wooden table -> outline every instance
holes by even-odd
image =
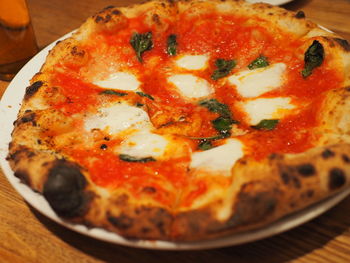
[[[0,170],[0,262],[124,262],[160,262],[175,263],[184,262],[283,262],[287,261],[306,262],[350,262],[350,197],[323,215],[297,228],[271,238],[243,245],[213,250],[172,252],[166,251],[155,251],[131,248],[111,244],[89,238],[71,231],[51,221],[37,212],[24,202],[20,195],[15,192]],[[114,2],[107,0],[81,0],[77,1],[67,0],[27,0],[29,5],[39,46],[43,47],[70,31],[78,27],[87,16],[104,7],[112,4],[117,5],[139,2],[138,0],[119,0]],[[350,41],[350,0],[296,0],[284,6],[288,9],[295,10],[304,10],[308,18],[338,33]],[[0,98],[8,83],[0,81]]]

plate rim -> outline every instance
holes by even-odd
[[[12,123],[16,118],[24,95],[25,89],[29,84],[29,80],[39,71],[49,51],[54,47],[57,42],[65,39],[71,35],[73,31],[53,42],[42,50],[27,63],[19,72],[11,82],[4,93],[0,102],[0,117],[5,120],[5,124],[0,126],[0,166],[5,176],[12,186],[25,201],[39,212],[46,217],[62,226],[79,233],[93,238],[111,243],[137,248],[164,250],[190,250],[211,249],[244,244],[273,236],[294,228],[303,224],[315,218],[333,207],[350,194],[350,188],[344,190],[319,202],[287,216],[259,229],[242,232],[220,238],[193,242],[179,242],[156,240],[132,240],[125,238],[118,234],[99,228],[89,228],[81,224],[76,224],[68,222],[58,217],[41,194],[34,192],[31,188],[24,184],[15,176],[6,159],[8,152],[8,144],[11,139],[11,133],[13,129]]]

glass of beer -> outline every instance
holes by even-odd
[[[23,66],[26,62],[39,51],[31,23],[27,5],[25,0],[0,0],[0,80],[10,81]]]

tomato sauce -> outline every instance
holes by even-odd
[[[56,74],[52,82],[53,86],[58,86],[61,90],[61,94],[64,95],[66,99],[63,102],[59,101],[53,105],[53,107],[60,110],[67,115],[71,115],[76,113],[80,113],[86,111],[90,105],[95,105],[97,101],[97,93],[102,92],[93,85],[73,77],[68,74],[60,73],[56,73]]]
[[[145,17],[129,19],[127,27],[113,34],[104,32],[97,34],[85,48],[93,55],[85,68],[68,67],[75,74],[57,73],[52,84],[60,87],[66,99],[63,103],[58,103],[53,106],[68,115],[86,111],[90,106],[99,107],[95,96],[100,91],[97,87],[79,79],[79,75],[89,71],[89,66],[100,56],[110,63],[119,64],[131,69],[137,73],[143,92],[151,95],[159,105],[163,104],[183,111],[185,115],[193,117],[195,113],[202,112],[202,128],[196,136],[216,136],[217,132],[212,125],[212,121],[220,115],[210,112],[193,101],[184,99],[167,81],[167,75],[180,71],[174,67],[174,58],[166,53],[168,35],[173,34],[177,36],[177,54],[206,55],[210,56],[208,68],[202,70],[189,72],[208,81],[215,91],[215,98],[228,106],[233,114],[233,118],[239,122],[239,127],[247,131],[247,134],[240,137],[247,149],[246,153],[259,160],[273,153],[298,153],[310,148],[314,139],[312,128],[318,125],[318,111],[323,100],[324,92],[339,87],[343,77],[327,67],[327,60],[325,60],[323,66],[315,69],[310,77],[304,79],[300,73],[304,66],[304,62],[295,52],[304,43],[287,33],[269,29],[263,26],[265,22],[258,19],[254,22],[250,18],[231,15],[206,14],[199,17],[190,17],[183,13],[176,23],[162,20],[167,25],[164,33],[155,26],[145,25]],[[188,167],[191,159],[189,155],[182,158],[144,163],[124,162],[112,151],[97,149],[79,149],[69,153],[82,165],[88,168],[92,180],[98,185],[112,189],[122,185],[139,197],[143,188],[152,186],[158,190],[154,195],[155,200],[165,205],[175,204],[176,198],[171,192],[181,191],[189,184]],[[298,112],[282,119],[272,131],[254,130],[244,122],[245,113],[237,107],[237,102],[243,100],[232,86],[226,84],[221,80],[211,80],[211,75],[216,68],[215,63],[216,59],[235,60],[236,65],[230,74],[247,69],[247,65],[261,54],[267,57],[270,64],[282,62],[287,65],[287,77],[283,86],[264,95],[266,97],[290,97],[293,103],[298,106]],[[130,40],[135,32],[142,33],[152,32],[153,47],[142,54],[142,63],[138,61],[135,52],[131,47]],[[187,195],[184,204],[189,205],[199,196],[206,192],[208,187],[204,181],[198,181],[197,188]],[[103,51],[113,49],[115,57],[105,58]]]

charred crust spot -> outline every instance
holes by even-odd
[[[158,14],[153,14],[152,19],[153,22],[158,25],[161,25],[160,18]]]
[[[118,197],[113,203],[118,206],[122,206],[127,204],[129,197],[127,196],[129,195],[123,194],[119,196]]]
[[[283,155],[275,153],[273,153],[268,156],[269,160],[278,160],[276,159],[281,160],[284,158]]]
[[[26,88],[25,95],[24,99],[27,100],[35,94],[44,83],[41,81],[37,81],[35,82],[31,85]]]
[[[301,194],[301,198],[303,199],[307,199],[312,197],[314,195],[314,191],[312,190],[308,190],[306,191]]]
[[[325,159],[327,159],[335,156],[335,153],[328,149],[325,149],[322,153],[322,157]]]
[[[316,173],[315,168],[312,164],[304,164],[297,166],[297,170],[300,175],[304,177],[307,177],[312,176]]]
[[[301,188],[301,183],[299,179],[295,176],[292,176],[291,179],[293,183],[294,187],[298,189]]]
[[[83,57],[85,55],[85,51],[83,50],[78,50],[80,49],[76,46],[74,46],[71,51],[71,54],[74,56],[78,56]]]
[[[243,159],[240,159],[239,161],[238,159],[238,163],[242,165],[247,165],[247,160]]]
[[[147,186],[143,188],[143,192],[144,192],[152,194],[150,193],[156,193],[157,190],[155,190],[157,189],[151,186]]]
[[[291,176],[287,173],[286,172],[282,172],[281,171],[280,176],[284,184],[288,185],[291,180]]]
[[[235,212],[228,222],[228,224],[232,226],[237,225],[242,225],[254,223],[258,222],[262,220],[274,212],[277,204],[277,200],[272,191],[249,191],[250,185],[255,183],[250,183],[242,186],[240,193],[238,194],[238,198],[235,207]]]
[[[106,17],[100,16],[101,15],[96,15],[95,20],[96,23],[101,23],[99,22],[106,23],[110,20],[107,19],[107,15]],[[109,18],[110,19],[110,15],[109,16],[108,14]]]
[[[109,214],[107,216],[108,221],[114,226],[119,229],[124,230],[128,229],[133,226],[133,219],[130,217],[126,215],[122,214],[119,216],[113,216]]]
[[[60,216],[70,218],[83,215],[87,210],[88,203],[89,203],[92,195],[84,191],[87,185],[87,181],[81,172],[80,167],[63,159],[55,161],[48,173],[47,179],[44,185],[43,194],[55,212]]]
[[[117,9],[116,9],[112,11],[112,14],[117,15],[121,15],[121,11]]]
[[[37,126],[37,124],[35,120],[36,115],[33,111],[32,113],[27,114],[21,118],[16,121],[15,122],[16,125],[19,125],[25,123],[31,122],[33,126]]]
[[[22,170],[18,170],[16,171],[15,171],[14,175],[18,178],[19,178],[21,182],[27,185],[30,185],[30,178],[27,172]]]
[[[333,38],[335,42],[336,41],[345,51],[350,51],[350,45],[347,40],[339,38]]]
[[[290,203],[290,206],[291,208],[295,208],[297,204],[295,202],[291,202],[293,203]]]
[[[314,195],[314,191],[313,190],[309,190],[306,192],[306,196],[309,198],[310,198]]]
[[[270,154],[268,157],[270,160],[274,160],[279,156],[275,153]]]
[[[304,12],[303,11],[299,11],[295,14],[295,18],[301,19],[306,17]]]
[[[329,180],[328,185],[330,190],[335,190],[343,186],[346,182],[346,178],[345,174],[343,170],[339,168],[334,168],[329,171]]]
[[[350,158],[345,154],[344,155],[343,153],[342,158],[345,163],[350,163]]]
[[[95,17],[95,22],[97,23],[103,20],[103,17],[98,15]]]
[[[101,144],[100,149],[105,150],[109,147],[105,144]]]
[[[141,230],[142,233],[146,234],[150,232],[152,230],[150,228],[146,227],[142,227]]]
[[[154,216],[155,217],[150,218],[149,220],[152,224],[156,226],[160,233],[165,234],[166,230],[165,229],[165,220],[169,218],[170,215],[169,214],[165,209],[159,208],[158,208]]]
[[[6,160],[10,161],[11,159],[16,165],[21,159],[25,158],[29,159],[36,155],[35,154],[34,152],[29,150],[29,149],[25,147],[21,147],[14,152],[10,154],[6,157]]]
[[[300,189],[301,187],[301,182],[297,175],[295,175],[295,169],[293,168],[288,167],[286,168],[282,168],[279,174],[282,181],[285,185],[290,185],[296,188],[296,189]]]

